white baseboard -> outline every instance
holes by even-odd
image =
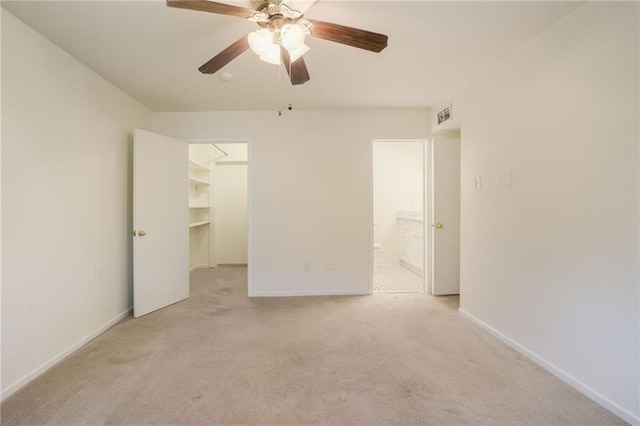
[[[190,268],[190,272],[194,271],[196,269],[205,268],[209,268],[209,265],[202,264],[198,264]]]
[[[486,331],[531,360],[566,383],[578,390],[594,401],[629,423],[636,426],[640,425],[640,418],[615,403],[559,368],[500,332],[462,309],[458,309],[459,313]]]
[[[345,296],[349,295],[356,296],[366,296],[371,294],[367,292],[341,291],[296,291],[288,292],[284,292],[250,292],[248,297],[289,297],[312,296]]]
[[[400,260],[400,266],[401,266],[412,271],[413,272],[423,277],[424,277],[424,270],[421,269],[409,263],[402,260]]]
[[[125,311],[90,333],[48,361],[44,363],[37,368],[6,388],[1,391],[1,400],[3,401],[33,380],[44,373],[48,370],[92,340],[104,332],[129,315],[132,311],[134,307],[131,307]]]

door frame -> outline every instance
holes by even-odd
[[[253,185],[253,174],[252,157],[253,143],[251,138],[245,137],[226,138],[222,137],[190,137],[182,139],[191,144],[205,144],[228,143],[247,143],[247,288],[248,296],[251,297],[252,293],[252,257],[252,228],[253,214],[252,205],[253,193],[252,189]]]
[[[369,149],[369,164],[370,168],[369,173],[370,178],[369,199],[369,252],[370,256],[369,261],[369,294],[373,294],[374,276],[374,214],[374,170],[373,166],[374,156],[374,144],[377,142],[414,142],[423,144],[423,207],[423,233],[424,237],[423,244],[423,262],[425,271],[423,279],[424,289],[425,293],[431,294],[432,284],[431,266],[432,261],[431,252],[433,234],[431,225],[432,221],[432,190],[431,186],[433,181],[433,167],[431,166],[433,138],[390,138],[374,138],[370,140]]]
[[[425,252],[425,267],[429,271],[425,278],[426,293],[432,295],[433,293],[433,269],[434,271],[433,258],[434,230],[433,223],[434,206],[433,202],[434,194],[434,166],[433,161],[434,137],[426,137],[424,158],[425,164]]]

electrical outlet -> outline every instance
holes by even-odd
[[[311,270],[311,264],[309,263],[304,263],[303,266],[303,270],[306,272],[310,272]]]

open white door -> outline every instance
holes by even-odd
[[[460,223],[460,139],[433,139],[432,148],[432,224],[432,291],[432,295],[446,295],[459,294]]]
[[[136,129],[134,133],[133,158],[133,222],[134,226],[133,263],[134,316],[138,317],[189,297],[189,281],[188,258],[189,253],[188,202],[188,146],[186,142]]]

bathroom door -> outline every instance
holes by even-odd
[[[446,295],[459,294],[460,226],[460,139],[441,139],[435,138],[432,143],[432,230],[431,271],[432,295]]]
[[[188,201],[188,146],[186,142],[137,129],[134,133],[133,156],[133,223],[134,227],[133,248],[133,270],[134,316],[139,317],[189,297],[189,283],[188,256],[189,252]]]

